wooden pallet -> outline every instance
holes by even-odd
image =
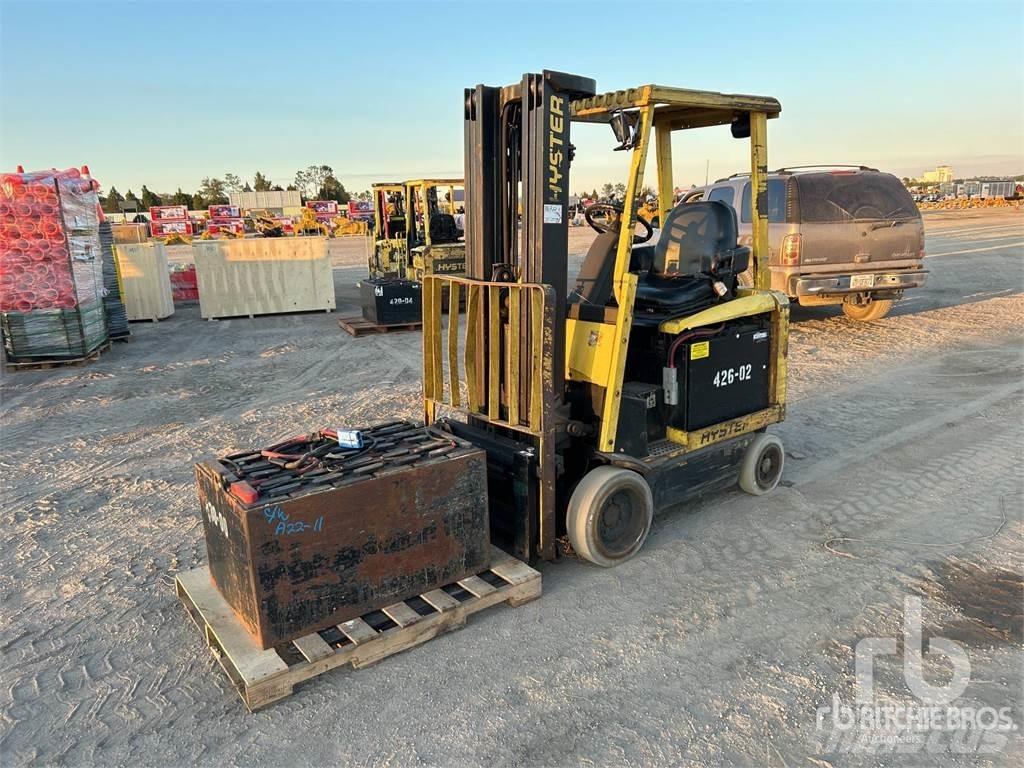
[[[204,636],[207,644],[250,712],[292,695],[295,685],[346,663],[357,670],[463,626],[468,616],[500,603],[516,607],[541,596],[541,573],[500,550],[494,549],[490,569],[458,582],[304,637],[271,649],[261,649],[214,586],[206,566],[178,574],[175,582],[177,595]]]
[[[231,315],[219,315],[201,318],[209,322],[213,322],[237,319],[252,319],[260,317],[281,317],[291,315],[302,315],[322,313],[331,313],[335,311],[333,307],[297,310],[292,310],[280,312],[258,312],[245,314]]]
[[[384,325],[379,325],[371,322],[361,317],[338,318],[338,325],[351,335],[357,337],[372,333],[385,333],[397,331],[408,331],[419,330],[422,326],[422,322],[418,322],[402,324]]]
[[[6,371],[25,370],[45,370],[60,367],[81,365],[99,359],[102,354],[110,349],[112,341],[108,340],[88,354],[79,357],[58,359],[48,358],[40,358],[32,360],[11,361],[5,359],[3,364]]]

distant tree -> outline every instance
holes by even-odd
[[[140,210],[144,208],[140,200],[131,189],[125,194],[124,202],[134,202],[136,206]]]
[[[321,187],[317,191],[319,199],[334,200],[340,203],[347,203],[351,198],[350,194],[346,191],[342,183],[336,179],[333,175],[328,175],[324,180]]]
[[[270,182],[261,172],[257,171],[254,176],[253,185],[254,191],[271,191],[272,187]]]
[[[616,196],[621,200],[625,197],[626,189],[626,185],[620,182],[614,185],[614,192]]]
[[[200,195],[204,203],[203,207],[215,204],[224,204],[228,203],[228,198],[226,192],[226,186],[223,180],[216,178],[204,178],[199,189],[197,194]]]
[[[201,210],[207,207],[204,199],[202,195],[197,191],[196,193],[192,195],[190,205],[190,210]]]
[[[124,197],[112,186],[109,191],[107,196],[103,199],[102,208],[105,213],[120,213],[119,201],[123,201]]]
[[[334,176],[333,170],[330,166],[324,165],[312,165],[303,170],[299,170],[296,174],[294,184],[297,189],[306,197],[318,194],[324,186],[327,179]]]
[[[183,192],[180,186],[175,193],[170,199],[170,204],[175,205],[179,205],[190,206],[192,200],[191,196]]]
[[[601,196],[606,198],[611,197],[615,190],[615,186],[610,183],[605,183],[601,189]]]
[[[148,189],[146,185],[143,185],[141,199],[141,207],[148,210],[150,207],[162,205],[161,198]]]
[[[281,190],[279,185],[275,185],[275,191],[299,191],[299,188],[294,184],[289,184],[285,190]]]
[[[355,198],[360,201],[365,202],[371,201],[372,197],[370,190],[365,190],[356,194]]]
[[[248,182],[246,182],[242,191],[245,192],[251,192],[255,191],[253,189]]]
[[[242,191],[243,187],[243,183],[239,176],[232,173],[226,173],[224,177],[224,191],[228,193],[236,193]]]

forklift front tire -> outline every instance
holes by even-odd
[[[567,533],[574,550],[583,559],[603,567],[613,567],[629,559],[640,550],[650,530],[653,518],[653,497],[647,481],[637,472],[615,466],[600,466],[587,473],[571,495],[567,511]]]
[[[774,435],[762,432],[754,438],[748,447],[741,464],[738,483],[742,490],[753,495],[761,495],[774,489],[780,480],[784,464],[784,451],[782,441]]]

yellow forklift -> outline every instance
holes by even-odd
[[[374,208],[373,248],[368,263],[369,277],[359,283],[362,318],[340,318],[341,328],[354,335],[384,328],[418,328],[422,317],[421,284],[425,276],[437,274],[461,276],[465,274],[465,247],[462,230],[455,224],[461,216],[458,199],[463,190],[463,179],[417,179],[401,183],[381,183],[372,185]],[[447,290],[443,305],[447,310]]]
[[[460,214],[458,197],[463,189],[463,179],[417,179],[401,183],[381,183],[372,185],[374,204],[374,245],[369,266],[370,278],[395,278],[420,281],[425,274],[450,274],[461,275],[465,273],[465,245],[462,239],[462,231],[455,222]]]
[[[373,246],[368,266],[370,278],[405,278],[408,261],[406,186],[402,183],[390,182],[373,184],[371,188],[374,214],[373,237]]]
[[[464,275],[466,263],[462,228],[457,225],[460,214],[458,197],[464,190],[463,179],[420,179],[406,182],[407,198],[410,202],[410,210],[416,214],[410,217],[407,235],[411,266],[407,277],[421,282],[425,275],[439,274],[450,275]]]
[[[563,535],[581,558],[608,567],[635,556],[648,534],[655,509],[672,506],[687,496],[735,484],[753,495],[773,490],[785,461],[782,443],[765,428],[785,418],[788,301],[768,288],[766,123],[782,111],[777,99],[648,85],[597,95],[594,79],[545,70],[506,87],[477,86],[465,91],[466,223],[467,275],[426,274],[423,278],[425,420],[487,450],[491,538],[510,553],[529,561],[554,558]],[[721,202],[694,203],[672,209],[672,134],[678,130],[728,125],[734,138],[750,140],[753,249],[738,245],[735,210]],[[631,155],[623,204],[597,204],[586,210],[586,219],[598,233],[576,278],[569,281],[568,211],[572,123],[609,123],[615,149]],[[637,212],[649,150],[656,154],[659,236]],[[754,259],[755,287],[741,287],[736,279]],[[442,312],[444,295],[451,294],[451,313]]]

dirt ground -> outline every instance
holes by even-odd
[[[1021,614],[1024,295],[1024,219],[1019,212],[971,211],[927,215],[929,286],[910,294],[883,320],[858,326],[833,308],[795,309],[791,340],[788,419],[776,429],[789,451],[781,488],[763,498],[732,492],[687,502],[659,517],[641,555],[617,569],[604,570],[573,560],[543,565],[543,598],[520,608],[497,607],[472,618],[466,628],[361,671],[338,670],[298,687],[294,696],[258,714],[247,714],[173,594],[174,574],[206,562],[191,464],[307,429],[419,414],[421,338],[415,332],[353,339],[337,328],[337,316],[356,311],[355,284],[364,271],[361,241],[332,242],[340,311],[204,323],[194,305],[157,324],[133,324],[133,337],[87,367],[5,374],[2,381],[0,632],[0,761],[4,765],[680,765],[1020,765],[1021,731],[958,747],[944,742],[911,754],[863,754],[816,726],[818,707],[854,700],[854,646],[862,637],[900,637],[905,596],[922,597],[925,638],[941,636],[958,642],[970,658],[970,681],[957,706],[1011,708],[1016,725],[1022,724]],[[875,693],[889,702],[915,704],[896,654],[876,660]],[[949,662],[938,658],[925,662],[926,679],[939,684],[950,677]],[[576,229],[573,246],[584,251],[591,235]]]

